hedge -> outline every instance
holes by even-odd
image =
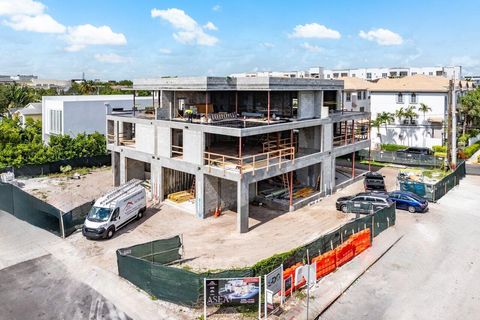
[[[395,144],[381,144],[381,150],[384,151],[395,151],[402,150],[407,148],[407,146]]]

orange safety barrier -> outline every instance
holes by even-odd
[[[366,229],[361,231],[353,235],[348,239],[351,240],[353,245],[355,248],[355,255],[357,255],[364,251],[369,247],[371,246],[371,238],[370,229]]]
[[[316,263],[316,276],[317,280],[326,275],[332,272],[336,269],[337,265],[336,264],[336,252],[335,250],[331,250],[323,254],[312,259],[312,263]]]
[[[349,239],[335,249],[336,255],[336,259],[337,267],[341,266],[352,259],[355,255],[355,248],[350,239]]]
[[[294,284],[296,280],[295,277],[295,270],[300,267],[303,266],[303,263],[298,262],[294,267],[293,276],[293,284]],[[294,286],[294,290],[296,290],[302,287],[306,284],[306,280],[304,278],[298,285]]]
[[[290,295],[294,291],[299,288],[305,285],[306,281],[304,280],[296,286],[294,285],[295,281],[295,271],[298,267],[303,266],[303,263],[298,263],[293,266],[284,270],[283,275],[283,280],[286,281],[290,276],[291,278],[291,284],[289,287],[285,284],[285,295]]]

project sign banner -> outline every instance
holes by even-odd
[[[206,304],[210,306],[213,305],[235,305],[254,304],[258,304],[259,300],[259,294],[260,290],[259,285],[259,278],[251,277],[253,278],[242,278],[220,279],[206,279]]]
[[[282,276],[283,268],[284,267],[280,266],[274,270],[268,274],[267,273],[266,279],[266,283],[267,289],[271,291],[274,295],[275,294],[281,291],[282,283]]]

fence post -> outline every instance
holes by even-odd
[[[65,231],[63,217],[63,212],[59,210],[60,220],[60,230],[62,238],[65,239]]]
[[[371,229],[372,233],[372,239],[375,235],[374,230],[374,215],[372,215],[372,231]]]

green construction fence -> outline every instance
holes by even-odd
[[[371,214],[365,215],[353,220],[305,245],[263,260],[248,268],[199,273],[180,267],[178,262],[182,262],[182,254],[183,250],[181,237],[177,236],[167,239],[158,240],[130,247],[116,250],[117,262],[119,275],[156,298],[182,305],[194,307],[200,305],[203,300],[203,278],[223,278],[260,276],[268,273],[281,264],[286,268],[300,262],[306,262],[308,253],[311,258],[336,248],[345,241],[353,234],[365,229],[370,229],[372,238],[378,235],[389,227],[395,224],[396,218],[395,207],[393,205]]]

